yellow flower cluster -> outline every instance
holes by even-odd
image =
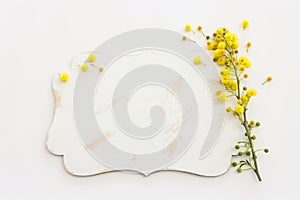
[[[239,66],[239,70],[242,72],[246,70],[245,69],[250,67],[251,65],[251,61],[245,56],[241,56],[238,61],[238,62],[235,63]]]
[[[249,122],[247,119],[248,103],[250,102],[251,98],[257,95],[257,91],[253,88],[249,89],[244,84],[244,79],[247,79],[250,75],[244,71],[252,66],[252,62],[245,56],[238,56],[239,51],[238,50],[239,44],[237,35],[231,32],[226,28],[219,28],[213,33],[212,37],[204,34],[202,26],[198,26],[198,30],[207,40],[207,48],[213,52],[213,61],[219,65],[225,67],[220,69],[220,73],[221,77],[220,82],[224,85],[224,90],[217,90],[216,93],[219,101],[224,102],[231,97],[237,102],[231,107],[226,107],[226,112],[230,112],[237,118],[244,129],[244,134],[246,138],[246,141],[240,141],[235,145],[235,149],[245,148],[247,150],[240,150],[237,155],[242,156],[246,156],[246,160],[242,160],[239,162],[233,162],[231,166],[238,166],[237,172],[241,172],[245,169],[253,169],[260,182],[262,180],[258,171],[257,164],[257,159],[256,152],[263,150],[266,154],[270,151],[267,149],[261,149],[255,150],[253,146],[253,142],[256,138],[256,136],[252,134],[252,128],[260,126],[260,123],[252,120]],[[242,28],[246,29],[250,24],[248,20],[242,20]],[[187,32],[191,31],[195,33],[189,24],[184,28]],[[246,53],[252,45],[252,42],[246,42]],[[272,81],[272,76],[268,76],[262,84]],[[201,63],[201,61],[197,56],[193,59],[195,64]],[[251,168],[243,168],[246,166]]]
[[[237,82],[232,79],[231,78],[231,70],[230,72],[229,68],[224,68],[226,69],[221,70],[220,75],[221,73],[221,82],[226,88],[231,90],[234,91],[238,89],[238,85]]]
[[[239,47],[238,38],[236,34],[231,33],[228,29],[224,28],[218,28],[213,35],[213,40],[208,42],[207,43],[208,49],[211,50],[223,50],[236,49]]]
[[[213,60],[217,62],[219,66],[224,66],[229,67],[233,65],[236,60],[236,58],[233,60],[230,59],[230,56],[233,56],[238,51],[236,50],[239,46],[238,38],[236,34],[230,32],[228,29],[224,28],[218,28],[213,35],[213,38],[207,42],[207,47],[208,49],[213,51]],[[242,67],[242,69],[244,68],[246,67]]]
[[[92,63],[96,60],[96,58],[95,54],[91,53],[90,53],[87,58],[86,63],[83,63],[82,65],[78,65],[78,66],[81,70],[83,72],[87,72],[89,68],[89,65],[87,63],[88,63],[93,67],[99,68],[97,69],[101,72],[105,71],[103,70],[105,69],[101,66],[102,67],[99,67]]]
[[[245,56],[238,57],[238,51],[237,49],[239,46],[238,38],[236,34],[232,33],[226,28],[217,28],[213,35],[211,39],[208,38],[207,44],[207,48],[213,51],[213,60],[218,63],[219,66],[226,66],[221,72],[221,82],[225,87],[228,90],[235,96],[238,89],[239,89],[238,80],[237,76],[240,76],[247,68],[251,67],[251,61]],[[248,74],[244,74],[243,77],[248,79]],[[248,102],[244,96],[244,102]]]

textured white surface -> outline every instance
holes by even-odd
[[[0,178],[0,199],[77,199],[89,198],[114,199],[181,199],[185,198],[194,199],[284,199],[297,199],[299,195],[299,173],[298,144],[300,139],[298,125],[300,109],[296,102],[300,99],[299,88],[299,79],[300,69],[297,63],[299,42],[297,37],[300,33],[296,20],[300,18],[298,1],[204,1],[165,1],[153,0],[148,2],[135,0],[113,1],[24,1],[2,1],[0,16],[1,33],[0,38],[1,64],[0,87],[1,91],[0,136],[1,173]],[[218,26],[226,26],[239,34],[243,33],[240,39],[253,42],[249,55],[254,67],[248,72],[258,80],[262,80],[271,73],[275,81],[259,90],[259,94],[252,103],[250,115],[263,123],[257,134],[257,147],[267,145],[271,151],[268,156],[264,155],[259,156],[259,163],[264,182],[258,183],[252,173],[237,174],[234,170],[219,178],[205,178],[180,173],[168,172],[158,173],[146,178],[142,176],[117,173],[108,173],[104,175],[82,178],[71,176],[60,166],[61,158],[49,154],[45,147],[46,133],[51,123],[54,101],[51,89],[51,81],[54,73],[64,70],[69,64],[70,58],[82,51],[92,49],[111,36],[129,30],[145,27],[166,28],[180,32],[186,22],[194,24],[202,24],[207,32],[211,32]],[[248,18],[251,23],[249,30],[244,33],[237,27],[243,18]],[[256,86],[256,82],[250,81],[249,85]]]
[[[77,127],[73,109],[75,105],[74,94],[78,75],[82,76],[80,68],[76,67],[66,69],[69,75],[68,83],[63,83],[56,74],[52,83],[56,102],[54,119],[46,139],[46,144],[49,151],[56,155],[64,155],[63,160],[66,170],[73,175],[82,176],[87,176],[110,172],[120,169],[126,169],[133,170],[140,155],[151,154],[163,149],[164,159],[174,156],[174,160],[167,165],[163,164],[150,171],[144,171],[151,162],[143,162],[144,166],[135,171],[146,175],[163,170],[180,171],[205,176],[219,176],[225,174],[231,165],[232,160],[231,155],[236,152],[231,148],[235,143],[224,133],[217,141],[213,141],[212,149],[205,157],[200,159],[200,153],[204,146],[204,142],[209,136],[210,126],[217,126],[212,121],[212,107],[221,103],[216,100],[215,90],[209,91],[207,84],[198,71],[188,63],[181,58],[172,54],[160,51],[141,50],[137,52],[124,55],[107,69],[98,83],[98,87],[95,92],[94,107],[98,125],[104,134],[93,139],[91,143],[85,145],[81,138],[88,132],[80,133]],[[132,91],[132,97],[128,100],[129,107],[128,112],[132,112],[132,120],[149,118],[149,109],[155,105],[162,106],[166,114],[166,123],[157,134],[147,139],[137,139],[129,136],[118,126],[113,118],[112,101],[118,102],[113,97],[115,87],[123,76],[135,69],[145,64],[158,64],[177,71],[183,79],[188,81],[197,99],[199,112],[198,128],[195,133],[195,137],[185,151],[178,157],[174,155],[180,144],[187,140],[187,134],[177,135],[182,126],[186,125],[181,121],[190,120],[189,116],[193,107],[188,107],[188,110],[183,111],[180,102],[176,99],[177,95],[172,93],[164,87],[174,88],[170,91],[175,91],[174,82],[163,87],[150,84],[137,90]],[[112,145],[121,151],[128,152],[130,156],[128,161],[123,160],[118,162],[122,163],[119,168],[111,166],[93,153],[92,149],[98,147],[103,148],[103,140],[108,140]],[[194,67],[215,67],[206,56],[204,61],[210,66],[200,65]],[[226,126],[217,131],[224,132],[233,132],[232,127]],[[225,115],[219,115],[219,123],[223,124]],[[131,168],[127,168],[125,162],[131,162]],[[112,153],[105,146],[106,155]],[[219,108],[224,113],[225,106]],[[184,87],[179,85],[177,91]],[[140,100],[135,95],[141,95]],[[144,123],[138,123],[142,128]],[[98,69],[92,73],[99,73]],[[144,103],[139,106],[139,101]],[[173,127],[177,124],[180,128]],[[153,161],[160,162],[157,158]],[[176,136],[180,139],[175,140]]]

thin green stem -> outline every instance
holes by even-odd
[[[249,143],[251,149],[252,157],[254,163],[254,167],[253,169],[259,181],[262,181],[258,168],[256,152],[254,150],[254,145],[252,141],[250,133],[252,133],[249,130],[247,122],[246,109],[244,113],[243,112],[244,121],[243,125],[245,129],[248,134],[247,135]]]
[[[251,148],[252,157],[254,164],[254,166],[253,167],[249,161],[248,164],[254,171],[259,181],[262,181],[259,171],[257,161],[256,151],[254,149],[254,145],[251,137],[251,133],[252,129],[249,129],[248,125],[246,111],[247,113],[247,109],[246,106],[244,112],[242,116],[243,117],[239,116],[239,120],[240,120],[247,134],[248,141],[249,145],[250,150]],[[232,64],[234,71],[238,87],[237,90],[238,93],[236,97],[237,97],[238,101],[241,97],[240,84],[240,78],[237,71],[237,67],[233,61],[231,54],[231,53],[227,48],[226,50],[231,58],[230,61]],[[241,119],[242,118],[244,119]]]

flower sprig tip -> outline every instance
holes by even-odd
[[[260,126],[260,122],[255,122],[254,120],[248,121],[247,119],[249,107],[248,106],[253,97],[257,95],[257,90],[253,88],[248,89],[244,81],[250,77],[247,71],[252,65],[252,63],[248,57],[244,55],[239,55],[239,49],[240,45],[238,36],[225,27],[220,27],[215,30],[211,36],[203,34],[207,41],[206,40],[207,49],[212,51],[212,60],[220,66],[220,83],[224,86],[224,90],[219,90],[216,94],[219,101],[224,102],[231,98],[235,98],[233,109],[230,107],[226,107],[226,112],[231,113],[235,116],[244,129],[243,134],[246,138],[242,141],[239,141],[235,148],[240,150],[237,154],[242,159],[238,162],[233,162],[231,166],[238,166],[237,171],[240,173],[245,170],[253,170],[260,182],[262,180],[259,171],[257,158],[257,154],[261,149],[254,149],[254,140],[258,139],[253,133],[254,128],[258,128]],[[249,27],[250,23],[248,20],[242,20],[242,27],[244,30]],[[252,46],[252,42],[246,42],[246,52]],[[262,84],[272,81],[272,77],[270,75]],[[269,152],[268,148],[261,150],[265,152]],[[188,27],[188,31],[193,28]],[[198,29],[202,32],[202,27]],[[232,101],[228,101],[228,103],[232,103]]]

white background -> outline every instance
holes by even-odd
[[[0,92],[0,199],[172,199],[299,199],[300,182],[298,145],[300,140],[299,124],[300,74],[299,58],[300,36],[299,22],[300,16],[298,1],[200,1],[158,0],[144,1],[140,0],[80,1],[42,1],[34,0],[6,1],[2,0],[0,8],[0,53],[1,57]],[[186,174],[170,172],[157,173],[146,178],[142,176],[123,173],[109,173],[97,176],[80,178],[68,174],[63,167],[61,157],[51,155],[45,148],[45,138],[53,116],[54,100],[51,88],[52,76],[67,69],[72,58],[80,52],[93,49],[112,36],[129,30],[146,27],[164,28],[182,32],[186,22],[195,25],[201,24],[207,33],[213,32],[216,27],[225,26],[241,35],[241,41],[252,41],[253,45],[249,54],[254,67],[249,70],[250,77],[258,81],[249,83],[260,91],[252,105],[250,115],[262,122],[262,126],[257,133],[258,139],[256,143],[259,146],[269,146],[270,154],[258,156],[263,182],[259,183],[251,172],[237,174],[233,169],[223,176],[215,178],[207,178]],[[268,75],[275,77],[272,83],[261,88],[257,82],[263,80]],[[241,31],[240,24],[243,18],[248,18],[251,24],[246,32]]]

